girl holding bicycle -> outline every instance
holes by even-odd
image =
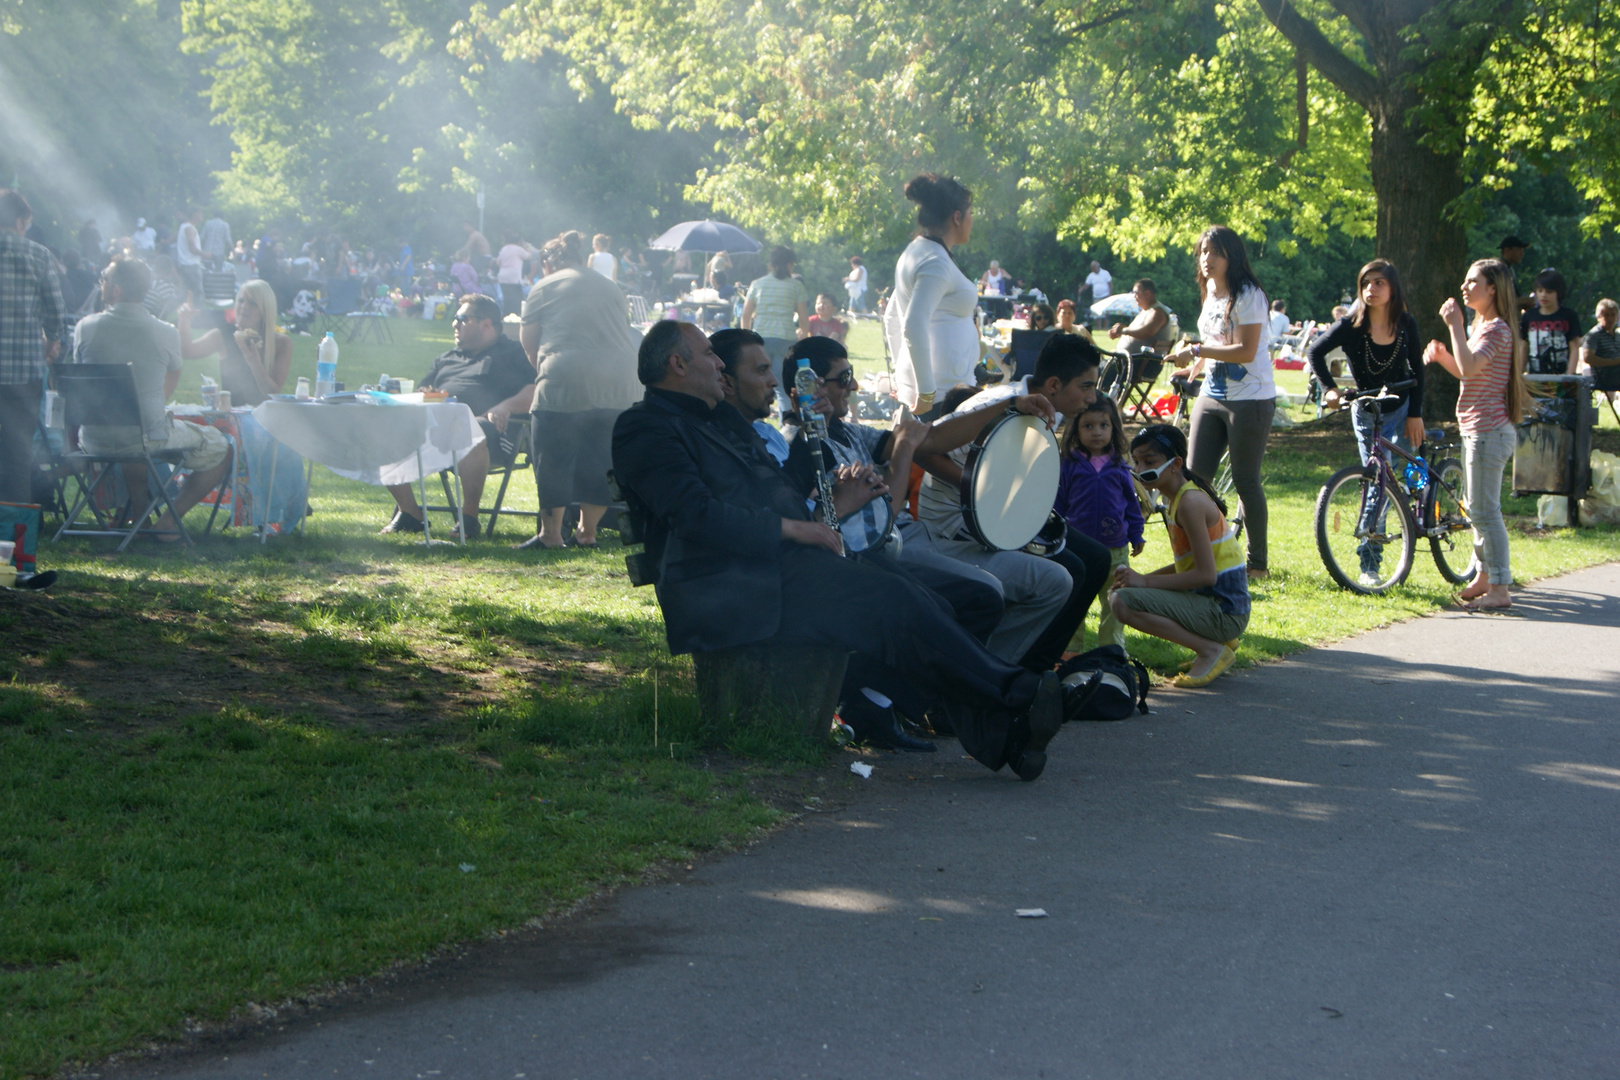
[[[1261,480],[1261,468],[1274,416],[1276,393],[1270,347],[1270,314],[1268,300],[1253,272],[1240,236],[1226,226],[1212,226],[1203,233],[1196,248],[1197,284],[1204,302],[1198,322],[1201,342],[1176,349],[1167,359],[1179,368],[1172,374],[1187,380],[1199,366],[1208,370],[1191,418],[1191,465],[1205,476],[1214,475],[1223,453],[1229,450],[1234,487],[1238,493],[1249,538],[1248,575],[1261,578],[1267,574],[1267,502]]]
[[[1416,319],[1407,311],[1399,278],[1393,263],[1377,258],[1363,267],[1357,278],[1357,298],[1351,309],[1314,342],[1308,353],[1309,364],[1326,391],[1321,406],[1329,411],[1339,405],[1341,397],[1326,357],[1337,348],[1345,351],[1357,389],[1370,390],[1410,381],[1415,385],[1399,393],[1399,402],[1382,410],[1380,430],[1373,431],[1373,411],[1362,399],[1351,403],[1352,421],[1363,466],[1371,460],[1379,436],[1414,451],[1425,441],[1422,416],[1423,370]],[[1358,549],[1363,579],[1377,579],[1381,572],[1383,545],[1364,541]],[[1363,509],[1360,532],[1379,532],[1387,506],[1381,487]]]
[[[1206,687],[1235,662],[1235,647],[1249,620],[1250,602],[1243,548],[1225,518],[1226,507],[1209,483],[1186,466],[1188,439],[1174,425],[1147,425],[1130,443],[1137,480],[1170,499],[1167,523],[1174,562],[1144,576],[1126,566],[1117,567],[1109,603],[1114,616],[1125,625],[1193,650],[1196,655],[1188,671],[1175,679],[1175,686]]]
[[[1439,312],[1449,327],[1450,349],[1438,341],[1431,342],[1423,357],[1460,378],[1462,386],[1456,411],[1464,448],[1466,502],[1474,532],[1477,575],[1457,598],[1470,611],[1510,608],[1508,588],[1512,581],[1508,539],[1500,504],[1504,469],[1517,446],[1516,425],[1522,416],[1524,401],[1523,361],[1515,345],[1517,335],[1508,321],[1517,319],[1518,300],[1510,268],[1498,259],[1482,259],[1471,265],[1462,286],[1463,303],[1476,313],[1472,333],[1465,327],[1462,309],[1455,298],[1447,298]]]

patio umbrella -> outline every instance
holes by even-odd
[[[1122,293],[1107,297],[1091,305],[1092,315],[1097,318],[1103,318],[1109,316],[1135,316],[1141,310],[1130,293]]]
[[[657,250],[736,253],[751,254],[761,250],[761,245],[736,226],[710,220],[683,222],[673,227],[651,242],[650,247]]]

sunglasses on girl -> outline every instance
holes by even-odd
[[[1173,457],[1153,468],[1133,470],[1135,477],[1144,483],[1154,483],[1173,462],[1177,459]]]

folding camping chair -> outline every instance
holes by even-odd
[[[1010,333],[1009,355],[1012,360],[1011,379],[1016,380],[1033,374],[1040,351],[1049,339],[1059,331],[1051,329],[1041,330],[1015,330]]]
[[[627,295],[629,320],[632,326],[639,327],[651,324],[652,318],[651,310],[646,298],[638,295]]]
[[[52,540],[68,536],[122,536],[117,550],[123,552],[138,533],[154,536],[176,536],[187,545],[194,543],[170,497],[168,480],[183,458],[183,450],[148,450],[144,447],[139,455],[108,455],[82,451],[62,454],[61,461],[77,469],[81,494]],[[82,426],[143,428],[131,364],[71,364],[58,367],[54,376],[65,403],[68,430]],[[108,517],[94,502],[99,488],[123,465],[142,465],[149,497],[143,511],[132,516],[127,530]],[[232,445],[207,529],[211,530],[224,491],[234,473],[234,449]],[[160,530],[147,524],[153,512],[164,507],[175,517],[176,530]],[[73,528],[79,516],[88,506],[97,524],[95,529]],[[89,483],[85,483],[83,469],[93,470]],[[135,492],[130,491],[130,508],[134,508]],[[159,470],[159,463],[167,466],[170,476]]]
[[[492,466],[489,471],[489,478],[500,475],[501,481],[493,503],[488,510],[481,506],[478,513],[489,515],[489,523],[483,534],[492,538],[499,518],[515,516],[538,519],[538,512],[505,508],[504,501],[512,475],[530,470],[530,421],[528,413],[511,416],[508,424],[507,435],[516,447],[512,463],[503,467]],[[446,512],[457,515],[462,511],[451,485],[451,470],[442,470],[439,474],[447,505],[424,506],[424,512]]]
[[[317,333],[334,332],[335,336],[341,331],[344,340],[351,340],[353,335],[350,319],[360,304],[361,279],[352,276],[335,278],[327,283],[324,297],[317,311],[319,322]]]
[[[205,267],[201,271],[203,295],[201,299],[204,304],[221,309],[233,307],[237,293],[236,276],[232,271],[215,271]]]
[[[1122,360],[1121,372],[1122,376],[1110,394],[1118,402],[1122,417],[1132,417],[1141,422],[1153,422],[1158,419],[1152,400],[1152,392],[1164,366],[1164,357],[1150,350],[1131,354],[1118,353],[1104,354]]]

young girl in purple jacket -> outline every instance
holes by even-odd
[[[1124,645],[1124,627],[1112,613],[1109,602],[1114,567],[1129,565],[1129,556],[1141,554],[1144,546],[1144,519],[1137,496],[1121,419],[1115,401],[1103,394],[1072,419],[1064,436],[1061,481],[1054,508],[1078,531],[1110,548],[1112,571],[1098,598],[1102,606],[1097,645]],[[1083,621],[1070,649],[1083,651]]]

